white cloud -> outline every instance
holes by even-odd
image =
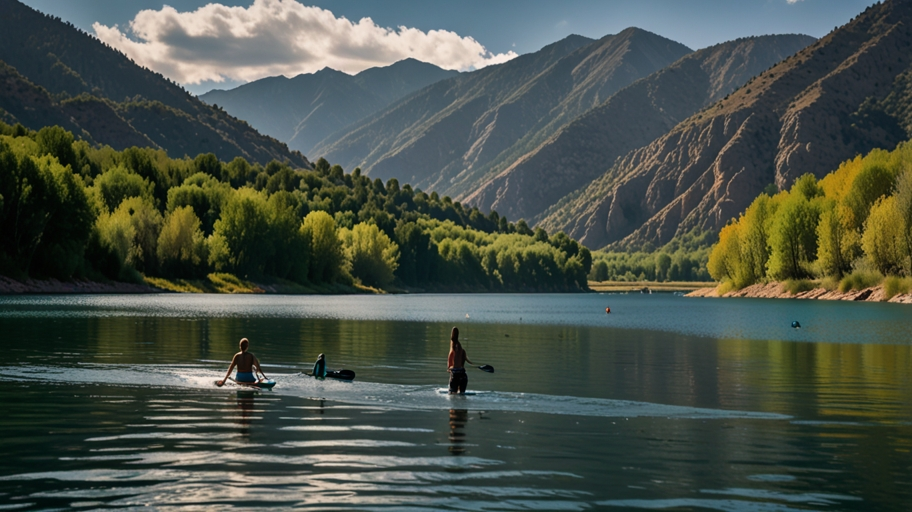
[[[381,27],[366,17],[356,23],[336,16],[329,10],[303,5],[293,0],[255,0],[250,7],[229,7],[219,4],[209,4],[192,12],[180,12],[166,4],[161,10],[141,10],[129,24],[132,37],[115,25],[111,27],[96,22],[92,25],[98,38],[123,52],[138,63],[184,84],[196,84],[208,80],[220,82],[226,79],[248,81],[280,74],[289,76],[316,71],[328,67],[350,73],[377,66],[384,66],[409,57],[435,64],[446,69],[468,70],[508,61],[516,56],[515,52],[493,54],[474,39],[443,30],[424,31],[401,26],[395,29]]]
[[[788,4],[795,4],[804,0],[786,0]]]

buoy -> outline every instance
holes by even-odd
[[[610,311],[610,307],[606,307],[605,310],[606,314],[610,314],[611,310]]]
[[[794,321],[791,323],[791,327],[797,329],[801,327],[800,323],[798,321]]]

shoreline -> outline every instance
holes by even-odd
[[[827,290],[823,288],[816,288],[806,291],[793,294],[786,290],[783,283],[772,282],[764,284],[760,283],[748,286],[742,289],[730,291],[721,295],[718,294],[718,287],[702,288],[693,291],[684,296],[702,298],[708,297],[723,298],[763,298],[786,299],[823,300],[860,301],[869,302],[885,302],[907,304],[912,304],[912,293],[895,295],[887,301],[883,285],[844,292],[836,290]]]
[[[62,281],[54,279],[43,280],[29,279],[22,281],[5,276],[0,276],[0,294],[7,295],[30,294],[133,294],[162,293],[168,291],[145,284],[117,282],[104,283],[86,280]]]

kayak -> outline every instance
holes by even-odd
[[[351,370],[342,369],[340,370],[331,370],[326,372],[326,377],[341,380],[352,381],[355,377],[355,372]],[[305,373],[309,376],[315,376],[311,373]]]
[[[258,380],[260,381],[250,383],[246,382],[239,382],[232,378],[227,379],[239,386],[249,388],[272,389],[276,385],[275,381],[271,379],[263,380]],[[218,379],[214,382],[218,385]]]

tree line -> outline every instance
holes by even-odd
[[[787,191],[762,194],[735,220],[721,230],[718,242],[711,251],[708,264],[709,273],[727,288],[740,288],[766,280],[790,281],[820,278],[827,287],[845,290],[877,284],[885,279],[893,284],[912,275],[912,143],[905,142],[892,151],[876,150],[842,164],[819,181],[811,174],[802,175]]]
[[[350,173],[320,158],[311,169],[296,169],[275,160],[264,166],[238,158],[224,163],[211,153],[180,159],[169,158],[164,150],[132,147],[119,152],[109,147],[93,147],[56,125],[36,131],[0,123],[0,273],[17,277],[83,278],[140,281],[143,275],[177,279],[204,278],[209,272],[226,272],[251,279],[284,280],[302,284],[359,284],[375,287],[402,286],[429,290],[584,291],[592,263],[590,251],[563,233],[550,235],[541,229],[532,230],[524,221],[510,222],[493,211],[488,215],[455,201],[390,180],[371,179],[356,169]]]

